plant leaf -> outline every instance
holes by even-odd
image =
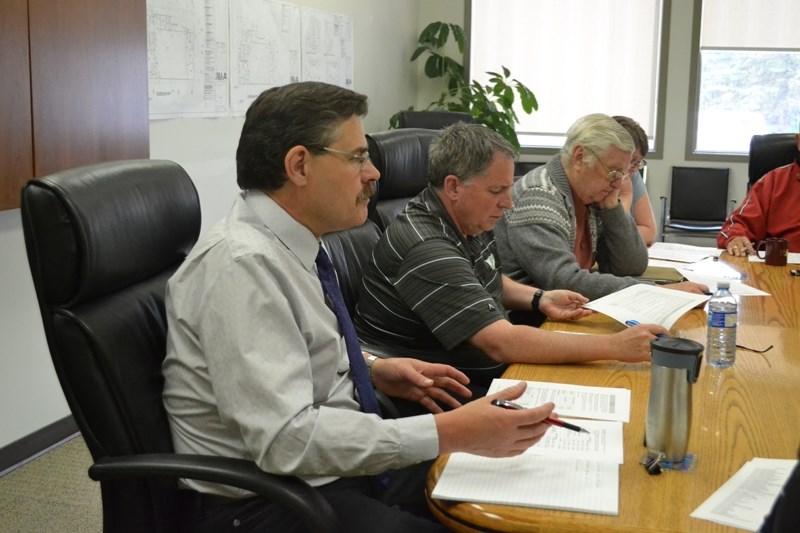
[[[534,94],[527,86],[516,80],[515,79],[517,91],[519,95],[523,110],[528,114],[532,113],[533,110],[538,110],[538,103]]]
[[[458,46],[458,53],[463,55],[464,51],[464,43],[467,41],[464,37],[464,30],[457,24],[450,24],[450,29],[453,33],[453,39],[455,39]]]
[[[410,59],[411,62],[415,61],[421,54],[429,50],[430,49],[426,46],[418,46],[412,55]]]
[[[422,31],[419,37],[418,42],[420,44],[424,44],[426,43],[432,46],[436,46],[438,40],[437,35],[442,25],[442,22],[432,22]]]
[[[433,54],[426,60],[425,67],[425,73],[429,78],[434,79],[442,76],[443,72],[442,63],[442,56],[437,54]]]
[[[449,37],[449,25],[445,24],[441,24],[439,32],[437,44],[439,48],[444,47]]]

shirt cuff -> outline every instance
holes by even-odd
[[[436,458],[439,454],[438,432],[433,414],[427,414],[402,418],[393,420],[398,424],[398,428],[401,439],[401,462],[409,464],[416,463]]]

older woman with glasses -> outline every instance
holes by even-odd
[[[638,231],[649,248],[655,240],[657,229],[656,221],[642,175],[647,163],[644,158],[649,150],[649,143],[646,133],[638,123],[629,117],[621,116],[612,116],[616,121],[628,131],[634,141],[635,149],[631,159],[631,164],[628,170],[629,178],[620,186],[620,198],[624,206],[633,216],[636,222]]]
[[[611,117],[603,114],[592,114],[580,118],[569,128],[564,146],[547,164],[535,169],[516,181],[512,189],[513,206],[496,225],[495,234],[503,272],[515,281],[545,289],[568,289],[594,299],[641,282],[634,277],[642,274],[648,265],[647,247],[638,230],[637,223],[626,206],[622,190],[639,159],[633,160],[637,148],[628,131]],[[704,285],[685,282],[666,286],[692,292],[704,292],[708,290]]]

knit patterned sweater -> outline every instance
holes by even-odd
[[[573,252],[576,238],[576,223],[575,208],[567,176],[557,153],[547,164],[534,169],[516,182],[512,188],[513,208],[507,211],[495,227],[495,234],[503,272],[516,281],[544,289],[569,289],[580,293],[593,300],[639,282],[634,277],[643,273],[648,263],[647,247],[639,234],[634,218],[621,206],[602,211],[594,205],[590,206],[587,216],[592,248],[592,256],[598,267],[597,271],[581,269]]]

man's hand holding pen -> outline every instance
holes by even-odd
[[[584,428],[578,426],[564,421],[558,418],[548,417],[544,420],[549,424],[554,425],[577,432],[584,433],[591,433]],[[519,404],[505,400],[497,399],[493,399],[491,404],[506,409],[521,410],[526,408]]]
[[[493,400],[513,401],[521,396],[527,386],[524,381],[489,396],[468,403],[457,409],[435,415],[439,437],[440,455],[456,450],[489,457],[509,457],[519,455],[542,439],[550,425],[547,421],[554,409],[554,404],[550,402],[528,409],[500,409],[492,404]]]

